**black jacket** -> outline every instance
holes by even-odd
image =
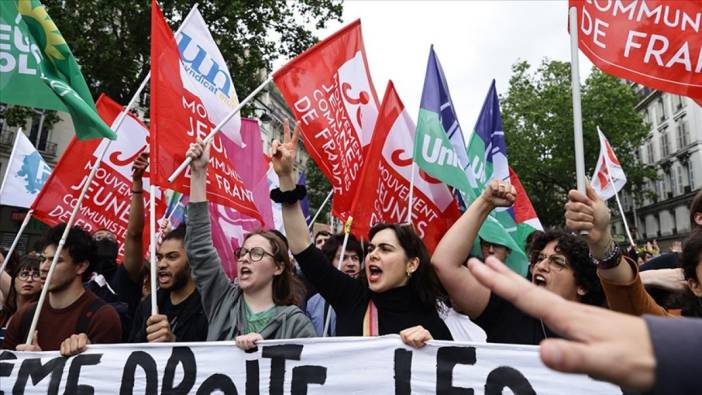
[[[177,317],[170,316],[168,311],[165,312],[171,324],[171,330],[175,334],[177,342],[182,342],[205,341],[207,337],[208,323],[207,318],[202,307],[201,297],[196,288],[192,294],[180,303],[185,303],[180,315]],[[132,328],[129,337],[129,343],[138,343],[147,342],[146,333],[146,323],[148,318],[151,314],[151,307],[150,296],[147,296],[140,304],[135,314]],[[163,309],[170,297],[170,291],[158,289],[157,294],[157,304],[159,308],[159,312],[163,314]]]

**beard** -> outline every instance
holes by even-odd
[[[169,290],[172,291],[177,291],[183,289],[191,279],[191,271],[189,266],[183,270],[173,274],[173,283]]]

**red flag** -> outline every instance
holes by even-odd
[[[274,81],[301,124],[303,141],[307,151],[327,177],[334,190],[332,213],[345,221],[349,213],[358,182],[359,174],[364,162],[364,152],[370,142],[378,110],[378,100],[370,75],[362,38],[360,20],[357,20],[298,56],[274,74]]]
[[[124,119],[118,131],[112,125],[123,109],[120,105],[103,94],[96,103],[97,110],[102,119],[117,132],[117,139],[110,144],[79,210],[74,223],[91,233],[101,229],[105,229],[115,234],[120,248],[118,258],[122,259],[131,198],[131,165],[135,158],[147,147],[149,131],[139,120],[130,114]],[[92,168],[109,142],[105,139],[80,141],[74,137],[69,144],[43,188],[33,203],[34,217],[51,226],[68,221],[80,193]],[[157,195],[156,218],[162,218],[165,212],[166,203]],[[147,214],[149,209],[148,178],[148,170],[144,177],[144,196]],[[149,234],[147,222],[143,234]],[[147,237],[144,245],[148,245]]]
[[[413,170],[415,183],[413,193],[412,221],[426,245],[432,252],[449,227],[461,216],[458,207],[446,185],[420,171],[418,166],[412,166],[412,154],[414,146],[415,125],[396,92],[393,84],[389,81],[380,110],[360,180],[358,192],[354,201],[352,212],[352,232],[359,237],[365,238],[370,228],[377,223],[384,222],[393,223],[406,222],[407,218],[409,188]]]
[[[185,154],[191,143],[195,142],[197,137],[204,139],[215,126],[208,118],[206,108],[200,99],[185,89],[181,77],[181,57],[172,31],[163,16],[155,0],[152,0],[151,85],[151,128],[152,132],[150,141],[152,174],[154,184],[189,195],[189,168],[171,183],[166,180],[185,158]],[[218,132],[214,137],[210,154],[210,165],[207,181],[207,197],[212,202],[234,208],[243,214],[264,222],[253,201],[253,194],[247,187],[233,164],[232,159],[236,144]]]
[[[645,85],[652,88],[694,98],[698,101],[702,98],[702,47],[700,43],[700,15],[702,11],[702,3],[698,1],[680,1],[658,0],[636,1],[593,1],[569,0],[569,7],[577,7],[579,47],[597,67],[609,74]]]

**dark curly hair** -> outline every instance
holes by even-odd
[[[18,310],[17,301],[17,293],[15,289],[15,282],[17,277],[22,270],[36,271],[40,270],[41,259],[37,256],[28,254],[19,259],[19,263],[13,268],[11,281],[9,291],[2,310],[0,310],[0,328],[6,325],[10,318]],[[39,299],[39,292],[30,299],[33,302]]]
[[[343,246],[344,233],[331,235],[321,249],[322,253],[326,256],[330,263],[332,263],[336,256],[338,250]],[[360,243],[353,235],[349,235],[346,248],[346,251],[356,252],[361,262],[363,262],[364,255],[362,247]]]
[[[379,223],[372,227],[369,232],[369,241],[379,232],[386,229],[391,229],[395,234],[408,259],[419,258],[419,264],[416,270],[409,280],[408,285],[412,293],[417,299],[421,306],[428,311],[432,310],[437,311],[442,308],[442,304],[446,304],[449,296],[439,281],[433,266],[430,261],[430,257],[426,247],[413,227],[407,224],[397,224]],[[365,276],[365,271],[361,271],[360,277],[363,285],[367,287],[368,283]]]
[[[67,238],[64,245],[63,249],[67,251],[69,255],[75,264],[87,261],[89,264],[82,277],[84,282],[88,281],[94,269],[94,256],[95,244],[91,235],[85,230],[79,226],[73,226],[69,231]],[[42,245],[42,249],[52,245],[57,248],[66,227],[66,223],[61,223],[49,229],[44,238]]]
[[[680,258],[681,266],[686,280],[692,280],[702,284],[702,279],[698,278],[696,274],[697,268],[702,261],[702,231],[699,230],[692,233],[685,243]],[[679,300],[682,308],[682,315],[688,317],[702,317],[702,298],[697,297],[691,290],[687,289],[681,296]]]
[[[580,297],[579,301],[583,303],[597,306],[601,306],[605,305],[606,299],[605,295],[596,272],[596,268],[593,264],[590,258],[589,247],[585,241],[571,233],[559,228],[553,228],[537,234],[531,239],[529,254],[531,264],[535,262],[536,257],[545,247],[550,242],[556,240],[557,242],[555,250],[563,255],[567,258],[569,267],[572,269],[576,285],[586,290],[586,294]]]

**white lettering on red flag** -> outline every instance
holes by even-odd
[[[698,1],[680,1],[658,0],[636,1],[595,1],[569,0],[569,7],[577,7],[579,47],[597,67],[609,74],[645,85],[652,88],[692,97],[698,100],[702,99],[702,46],[699,41],[702,30],[702,3]]]
[[[123,256],[124,242],[128,223],[132,181],[131,168],[134,159],[148,147],[149,130],[137,119],[131,115],[125,117],[119,129],[115,129],[113,124],[122,110],[120,105],[103,94],[95,105],[102,119],[116,131],[118,138],[110,143],[107,139],[80,141],[73,138],[32,206],[36,218],[51,226],[68,221],[92,168],[99,159],[102,152],[107,149],[91,183],[76,217],[75,224],[91,233],[101,229],[108,230],[117,236],[119,247],[118,260]],[[147,169],[143,181],[144,187],[145,211],[149,210],[149,174]],[[156,197],[156,217],[161,218],[165,212],[166,204],[159,193]],[[145,234],[148,234],[148,224],[145,224]]]
[[[195,142],[197,138],[204,139],[215,126],[208,115],[208,106],[204,105],[202,98],[185,89],[181,76],[182,61],[172,31],[163,17],[157,4],[154,0],[152,4],[151,89],[151,138],[152,176],[154,184],[189,195],[189,168],[171,183],[166,180],[184,160],[189,144]],[[210,165],[207,178],[207,196],[210,201],[233,208],[245,215],[254,218],[262,223],[263,219],[257,209],[253,199],[253,194],[236,169],[232,160],[232,154],[236,144],[224,135],[219,133],[214,136],[210,153]]]
[[[446,185],[423,172],[418,166],[412,167],[412,151],[414,147],[415,126],[390,81],[387,87],[363,170],[352,212],[353,221],[352,232],[359,237],[366,238],[369,230],[375,224],[384,222],[389,223],[406,222],[409,204],[408,199],[412,171],[415,171],[412,211],[412,222],[431,252],[449,228],[459,217],[460,213],[451,193]]]
[[[360,21],[359,19],[297,57],[275,73],[274,80],[296,117],[301,123],[303,141],[308,152],[325,174],[334,190],[332,212],[336,216],[345,220],[349,213],[358,182],[359,175],[364,162],[364,152],[371,139],[378,111],[378,100],[370,75],[362,38]]]

